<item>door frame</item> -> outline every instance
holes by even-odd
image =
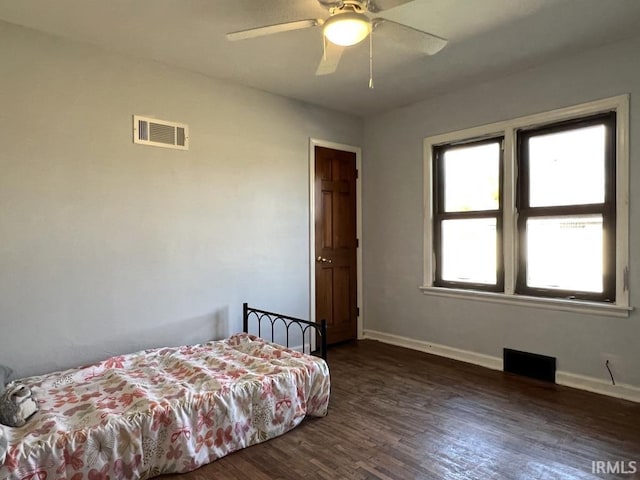
[[[314,138],[310,138],[309,145],[309,263],[310,299],[310,312],[309,317],[312,322],[316,322],[316,283],[315,279],[316,271],[315,248],[315,146],[356,153],[356,168],[358,172],[356,180],[356,235],[359,240],[356,255],[357,265],[356,269],[357,281],[357,305],[359,312],[357,319],[357,339],[363,339],[364,311],[363,307],[362,268],[362,189],[361,185],[362,169],[362,151],[361,147],[333,142]]]

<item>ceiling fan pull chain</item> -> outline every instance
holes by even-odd
[[[373,77],[373,29],[372,29],[369,35],[369,48],[370,52],[369,53],[369,71],[370,75],[369,80],[369,89],[373,89],[374,88]]]

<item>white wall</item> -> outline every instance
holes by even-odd
[[[12,366],[19,376],[54,370],[145,347],[199,342],[222,337],[241,329],[241,302],[246,301],[259,307],[305,317],[309,314],[309,282],[308,143],[310,137],[357,145],[361,144],[362,120],[146,61],[128,58],[0,22],[0,363]],[[132,144],[132,114],[151,115],[161,119],[183,122],[190,125],[191,149],[187,152]]]
[[[609,380],[600,353],[612,353],[621,357],[616,368],[617,381],[640,387],[640,315],[636,310],[627,318],[612,318],[422,295],[417,286],[422,285],[423,183],[422,142],[424,137],[508,119],[625,93],[631,93],[630,158],[631,185],[630,230],[631,305],[637,305],[640,298],[640,217],[640,197],[637,193],[640,183],[640,68],[640,39],[606,46],[511,76],[366,119],[365,124],[363,191],[365,208],[363,229],[365,320],[365,329],[393,334],[502,358],[502,347],[508,347],[558,357],[558,370]]]

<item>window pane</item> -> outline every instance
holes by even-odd
[[[604,203],[605,179],[605,138],[606,130],[604,124],[561,132],[531,137],[529,141],[529,151],[530,207],[544,206]]]
[[[495,210],[499,209],[500,165],[500,142],[494,143],[451,148],[444,153],[444,206],[446,212],[476,211]]]
[[[496,218],[491,218],[469,219],[443,220],[442,225],[442,279],[446,281],[455,281],[485,284],[496,284]]]
[[[588,292],[603,292],[603,224],[601,215],[546,218],[532,218],[527,221],[527,286],[532,287]]]

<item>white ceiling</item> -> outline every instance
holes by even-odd
[[[384,37],[374,35],[374,90],[368,90],[368,41],[346,50],[335,75],[315,77],[315,71],[322,54],[322,35],[319,27],[229,43],[224,36],[227,32],[299,19],[328,17],[328,11],[314,0],[0,0],[0,19],[137,57],[153,59],[193,71],[342,111],[365,115],[412,103],[460,87],[466,83],[486,80],[529,67],[544,61],[620,39],[640,34],[640,0],[416,0],[384,12],[380,15],[448,39],[450,43],[439,53],[431,57],[418,54],[409,45],[402,47],[385,41]]]

